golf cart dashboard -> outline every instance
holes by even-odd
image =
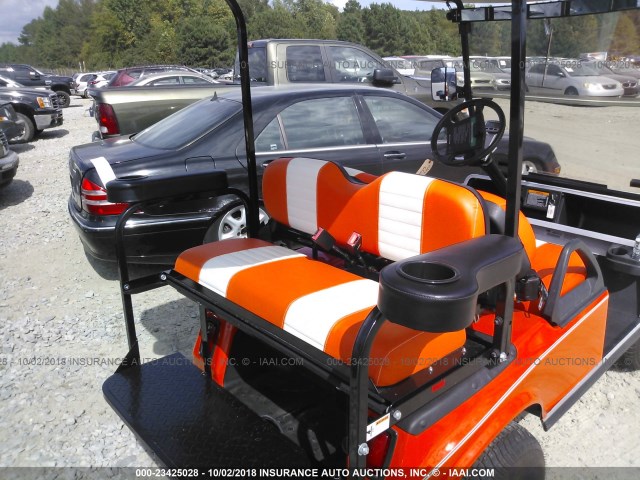
[[[618,191],[614,195],[603,185],[585,183],[540,175],[530,175],[531,178],[522,180],[521,199],[521,210],[532,225],[538,240],[550,243],[563,244],[576,237],[581,238],[596,255],[606,255],[608,250],[613,244],[633,247],[636,236],[640,233],[640,197],[629,194],[623,197]],[[464,182],[476,189],[498,193],[489,177],[480,175],[471,175]]]

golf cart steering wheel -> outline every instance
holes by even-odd
[[[435,159],[447,165],[456,166],[481,165],[483,160],[493,151],[505,132],[506,124],[504,112],[496,103],[489,99],[479,98],[458,105],[447,112],[440,120],[434,130],[431,140],[431,148]],[[498,121],[489,121],[485,124],[483,112],[486,106],[498,115]],[[446,135],[446,145],[437,143],[443,129]],[[467,108],[470,116],[463,118],[457,118],[457,114]],[[494,135],[486,145],[487,134]]]

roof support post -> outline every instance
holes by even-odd
[[[246,216],[249,237],[257,237],[259,226],[258,199],[259,195],[258,190],[253,121],[251,102],[250,82],[248,52],[248,38],[245,18],[239,5],[236,0],[225,0],[233,13],[236,23],[239,58],[245,136],[245,146],[247,158],[247,170],[249,189],[249,208]]]
[[[520,207],[523,146],[525,92],[526,46],[527,11],[526,0],[512,0],[511,45],[512,55],[509,136],[507,186],[507,202],[505,226],[505,234],[514,237],[518,236],[518,218]]]

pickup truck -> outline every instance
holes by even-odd
[[[365,47],[354,43],[329,40],[288,39],[268,39],[249,42],[249,70],[254,86],[320,83],[365,83],[378,87],[392,89],[411,96],[441,112],[445,112],[457,103],[451,102],[436,102],[432,101],[430,80],[402,76],[380,57]],[[135,133],[197,100],[229,88],[238,88],[237,83],[211,86],[199,86],[125,87],[88,90],[94,100],[94,114],[100,130],[93,135],[93,140]],[[235,73],[240,70],[236,60]]]
[[[63,117],[62,110],[59,103],[59,97],[54,91],[23,88],[0,87],[0,104],[10,103],[15,111],[17,118],[17,123],[21,124],[24,129],[21,135],[8,139],[12,143],[25,143],[31,141],[35,135],[45,129],[60,126],[63,122]]]
[[[61,76],[44,73],[29,65],[21,64],[8,64],[4,63],[0,65],[0,75],[7,77],[15,81],[28,88],[35,87],[48,87],[56,93],[60,99],[59,102],[60,107],[65,108],[70,105],[70,97],[73,78],[66,76]]]
[[[17,118],[15,112],[10,104],[0,104],[0,187],[6,186],[11,183],[16,174],[19,163],[19,159],[16,153],[9,149],[8,137],[13,137],[21,133],[22,128],[17,122]]]

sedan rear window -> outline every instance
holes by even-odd
[[[210,131],[240,111],[242,107],[240,102],[217,97],[210,97],[202,100],[183,109],[140,132],[131,139],[135,142],[153,148],[168,150],[175,150],[186,146]]]

